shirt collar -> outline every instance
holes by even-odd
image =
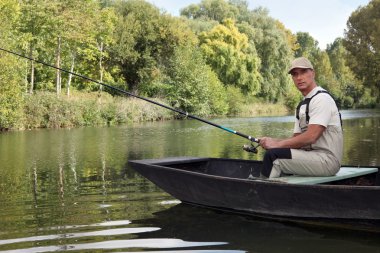
[[[322,87],[318,86],[316,87],[307,94],[304,98],[309,98],[316,94],[319,90],[324,90]]]

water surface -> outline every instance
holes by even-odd
[[[380,252],[380,242],[378,234],[297,225],[228,214],[182,204],[140,176],[128,166],[128,159],[158,158],[180,156],[241,158],[246,159],[262,159],[263,150],[256,155],[244,152],[241,147],[249,142],[240,137],[194,120],[153,122],[129,126],[12,132],[0,134],[0,252],[135,252],[139,251],[160,252],[352,252]],[[357,165],[380,165],[380,112],[375,110],[343,111],[345,138],[344,164]],[[266,136],[283,137],[292,135],[293,116],[263,117],[211,119],[216,123],[256,137]]]

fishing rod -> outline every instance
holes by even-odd
[[[243,148],[245,151],[250,152],[257,153],[257,147],[259,146],[254,146],[252,143],[253,142],[259,143],[259,139],[253,137],[239,132],[234,130],[214,123],[198,117],[190,114],[187,112],[179,110],[157,102],[153,100],[137,95],[124,90],[96,80],[80,74],[61,68],[27,56],[5,49],[0,47],[0,50],[17,56],[23,58],[30,60],[35,62],[61,71],[81,78],[98,84],[103,86],[114,90],[126,95],[137,98],[162,107],[170,110],[185,116],[202,122],[213,126],[226,131],[237,135],[246,139],[250,140],[252,145],[244,145]]]

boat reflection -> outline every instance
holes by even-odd
[[[199,250],[193,251],[194,248],[203,247],[208,247],[228,244],[225,242],[209,242],[204,240],[196,241],[192,241],[173,238],[151,237],[150,233],[160,230],[160,227],[141,226],[141,224],[134,224],[135,227],[124,227],[125,225],[129,226],[132,222],[128,220],[122,220],[118,221],[109,221],[87,225],[72,225],[59,228],[62,233],[28,237],[0,240],[0,245],[12,250],[0,251],[2,253],[6,252],[10,253],[23,252],[35,253],[40,252],[67,251],[80,251],[85,252],[97,250],[110,250],[139,249],[140,251],[146,249],[186,249],[182,252],[189,252],[187,249],[192,248],[191,252],[216,252],[212,250]],[[96,230],[96,227],[106,227],[118,226],[114,228]],[[54,231],[54,227],[49,227],[40,231]],[[140,238],[146,232],[148,238]],[[73,230],[78,231],[84,230],[84,232],[69,232]],[[25,248],[28,244],[33,246]],[[239,252],[237,251],[227,251],[230,252]],[[35,247],[36,244],[41,246]],[[20,245],[24,245],[21,249]]]
[[[314,252],[378,252],[380,246],[379,233],[372,233],[360,231],[346,230],[307,225],[303,224],[296,224],[285,222],[280,222],[244,216],[233,215],[212,210],[193,206],[185,204],[179,204],[167,209],[154,214],[154,218],[143,220],[133,221],[142,225],[147,224],[161,228],[161,230],[150,233],[149,236],[157,237],[180,238],[184,240],[199,241],[222,241],[228,243],[227,248],[251,252],[310,252],[311,249]]]

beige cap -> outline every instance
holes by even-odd
[[[291,64],[291,66],[288,72],[290,74],[291,71],[296,68],[309,69],[314,69],[311,63],[307,58],[303,57],[299,57],[299,58],[294,59]]]

